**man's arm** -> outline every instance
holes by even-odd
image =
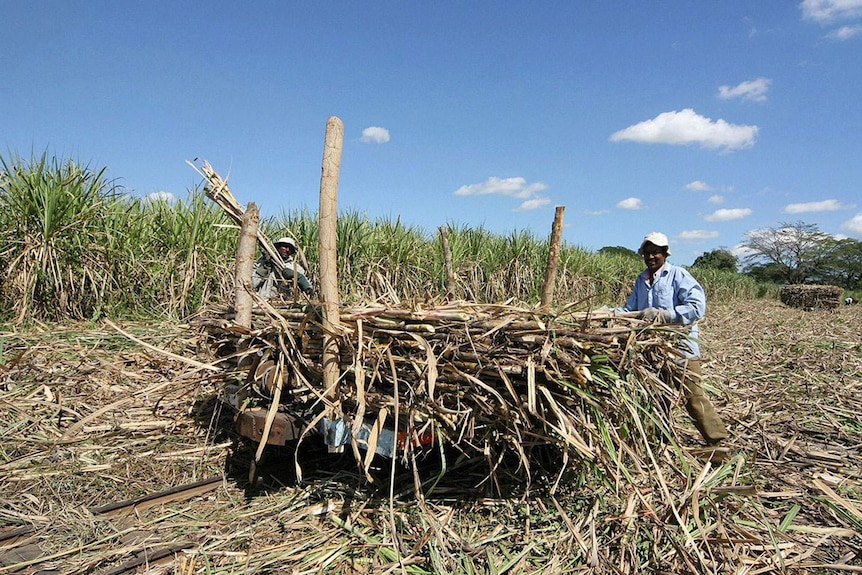
[[[253,289],[258,290],[266,280],[269,273],[269,269],[262,260],[257,260],[253,268],[251,281]]]
[[[305,274],[301,271],[301,267],[295,271],[290,267],[286,267],[282,273],[283,278],[291,285],[295,275],[297,281],[297,285],[303,293],[310,294],[313,290],[311,285]]]
[[[674,291],[675,303],[674,310],[677,316],[676,321],[685,325],[693,323],[704,317],[706,310],[706,297],[704,289],[694,277],[688,272],[682,268],[678,268]]]

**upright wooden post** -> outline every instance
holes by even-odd
[[[255,203],[251,201],[242,215],[240,234],[235,265],[235,323],[247,328],[251,328],[253,299],[250,293],[252,286],[251,282],[257,244],[257,236],[260,218],[260,212]]]
[[[556,275],[559,259],[563,221],[564,206],[556,206],[555,214],[549,246],[548,258],[544,283],[542,291],[541,308],[544,311],[548,311],[553,301]]]
[[[320,189],[319,227],[319,244],[321,297],[323,308],[324,343],[323,352],[323,367],[324,395],[328,399],[324,417],[333,422],[341,419],[339,381],[340,361],[337,335],[340,327],[340,297],[338,291],[337,258],[336,242],[338,182],[343,143],[344,125],[338,117],[333,116],[327,119]],[[343,445],[334,445],[328,444],[330,453],[343,451]]]
[[[444,255],[444,262],[446,278],[446,286],[448,298],[454,296],[454,288],[455,284],[452,255],[448,239],[448,226],[439,226],[439,232]]]

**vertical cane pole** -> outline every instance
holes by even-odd
[[[250,202],[242,215],[240,233],[235,264],[235,323],[250,330],[252,326],[253,309],[252,286],[252,278],[257,246],[257,236],[259,227],[260,215],[259,209],[255,203]],[[249,482],[253,485],[257,484],[260,477],[259,468],[269,432],[269,428],[260,441],[254,459],[250,462],[249,473]],[[242,354],[238,363],[239,370],[248,370],[250,378],[255,366],[255,356],[246,353],[249,345],[249,339],[245,336],[240,339],[238,346]],[[247,396],[247,392],[241,387],[236,391],[238,401]],[[278,399],[274,399],[271,411],[277,407]]]
[[[324,343],[323,350],[323,371],[324,395],[326,399],[325,420],[329,422],[330,429],[327,433],[326,441],[330,452],[343,452],[342,434],[345,427],[341,414],[339,382],[340,374],[340,361],[337,335],[340,322],[340,299],[338,288],[336,240],[338,183],[343,142],[344,125],[338,117],[333,116],[327,119],[320,190],[319,227],[319,240],[321,296],[323,311]]]
[[[247,207],[242,216],[240,234],[235,265],[235,322],[243,327],[251,328],[252,322],[252,308],[253,302],[250,292],[252,288],[251,283],[257,245],[257,234],[259,226],[260,213],[256,204],[252,201]]]
[[[559,256],[563,223],[564,206],[556,206],[555,214],[549,246],[548,258],[544,283],[542,291],[541,310],[546,312],[550,310],[554,295],[556,274],[559,262]]]
[[[454,298],[455,280],[452,255],[448,237],[448,226],[441,226],[438,228],[444,255],[445,282],[447,293],[447,298]]]

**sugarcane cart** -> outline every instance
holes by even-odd
[[[531,476],[530,450],[537,445],[556,445],[564,461],[557,480],[570,460],[600,461],[609,452],[617,454],[641,448],[630,445],[633,435],[648,438],[672,434],[668,420],[654,406],[667,405],[676,392],[659,377],[659,371],[673,363],[675,333],[672,328],[657,329],[623,313],[578,311],[578,304],[553,311],[551,304],[563,209],[557,209],[541,306],[533,308],[459,301],[405,306],[397,302],[345,306],[339,301],[335,244],[337,182],[343,127],[336,117],[327,123],[320,197],[320,299],[263,300],[251,288],[250,281],[257,245],[280,265],[285,265],[267,238],[258,232],[259,212],[254,204],[241,208],[222,180],[207,163],[199,171],[206,177],[206,193],[241,225],[236,267],[235,304],[211,309],[197,318],[225,369],[220,382],[220,399],[234,410],[238,434],[259,443],[250,474],[253,479],[266,446],[281,446],[320,436],[331,453],[350,449],[370,480],[369,469],[375,454],[415,463],[419,456],[447,445],[470,457],[486,459],[492,474],[506,454],[515,454],[524,475]]]

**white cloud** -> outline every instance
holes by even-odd
[[[862,32],[862,25],[854,25],[850,26],[842,26],[837,29],[830,32],[827,37],[833,40],[844,41],[854,37]]]
[[[512,197],[524,200],[514,211],[527,211],[539,208],[550,203],[550,199],[540,194],[549,187],[540,181],[529,185],[524,177],[501,178],[489,177],[486,181],[479,183],[462,186],[453,193],[459,196],[482,195],[489,195],[493,194]]]
[[[376,127],[372,126],[364,129],[360,141],[364,143],[371,143],[382,144],[390,141],[390,134],[388,129],[381,127]]]
[[[848,206],[842,205],[838,200],[830,199],[828,200],[813,202],[789,204],[783,208],[783,213],[793,214],[813,212],[835,211],[854,206]]]
[[[752,147],[759,130],[757,126],[731,124],[721,119],[714,121],[698,114],[691,108],[680,111],[665,112],[652,119],[641,122],[614,133],[610,137],[610,141],[631,141],[640,143],[680,145],[697,144],[704,148],[730,151]]]
[[[849,220],[841,224],[841,229],[845,230],[854,236],[858,237],[862,237],[862,213],[859,213]]]
[[[528,211],[536,209],[544,206],[550,204],[550,199],[546,197],[537,197],[537,198],[526,200],[517,208],[512,211],[519,212]]]
[[[639,198],[633,197],[629,197],[617,203],[615,207],[622,209],[635,210],[639,210],[643,208],[643,203]]]
[[[611,210],[604,209],[602,210],[594,210],[592,211],[588,210],[583,212],[584,214],[592,216],[598,216],[605,215],[611,212],[609,211]]]
[[[681,240],[702,240],[711,239],[719,236],[719,232],[715,231],[705,230],[687,230],[682,232],[677,236]]]
[[[734,208],[732,209],[720,209],[705,217],[705,220],[713,222],[714,221],[728,221],[742,219],[752,214],[752,210],[748,208]]]
[[[716,204],[722,204],[724,201],[724,196],[717,194],[710,196],[708,200],[709,203]]]
[[[761,77],[756,79],[745,81],[733,87],[726,85],[719,86],[719,98],[726,99],[741,98],[742,100],[765,101],[767,92],[773,80]]]
[[[519,198],[528,199],[547,189],[547,185],[541,182],[531,184],[527,184],[525,178],[521,177],[502,178],[494,177],[490,177],[484,182],[462,186],[453,193],[460,196],[497,194]]]
[[[800,5],[803,14],[803,18],[816,21],[822,23],[826,23],[838,20],[847,20],[862,16],[862,0],[803,0]]]
[[[705,182],[698,180],[696,180],[686,184],[685,189],[692,191],[711,191],[712,187]]]
[[[159,191],[148,194],[142,198],[143,203],[148,203],[165,202],[169,204],[173,204],[177,202],[177,198],[173,193],[164,191]]]

